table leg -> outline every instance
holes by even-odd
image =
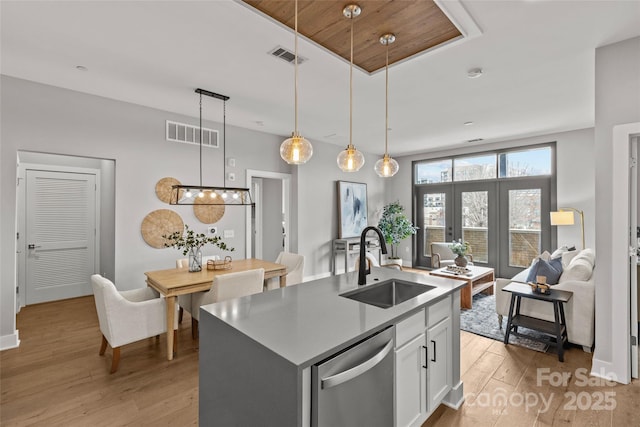
[[[556,337],[556,343],[558,358],[560,362],[564,362],[564,356],[563,358],[564,350],[564,340],[561,331],[560,314],[559,312],[560,310],[558,306],[561,302],[555,301],[553,302],[554,314],[554,318]]]
[[[473,287],[472,282],[468,282],[468,284],[462,288],[461,289],[460,294],[461,308],[466,309],[471,309],[472,307],[472,291]]]
[[[170,362],[174,356],[174,339],[177,339],[177,336],[174,337],[174,332],[175,311],[177,296],[169,296],[165,298],[166,302],[167,310],[166,314],[167,324],[167,358]]]
[[[505,333],[504,344],[508,344],[509,342],[509,338],[511,327],[513,315],[514,305],[515,305],[516,295],[512,293],[511,299],[508,317]]]
[[[286,273],[285,275],[281,275],[279,278],[279,282],[280,288],[282,288],[286,287]]]

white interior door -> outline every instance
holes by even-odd
[[[26,249],[26,303],[31,304],[86,295],[91,295],[90,276],[95,272],[96,209],[96,177],[92,174],[26,170]]]
[[[638,220],[638,192],[640,189],[638,183],[638,138],[634,138],[631,143],[631,158],[629,194],[630,218],[630,240],[629,244],[630,250],[630,308],[631,320],[630,324],[631,338],[631,374],[632,378],[638,378],[638,283],[638,250],[640,238],[637,234]]]

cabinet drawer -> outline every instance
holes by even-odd
[[[451,297],[447,295],[447,297],[440,301],[428,307],[428,316],[427,318],[429,327],[435,325],[444,319],[450,316],[451,308]]]
[[[424,332],[425,328],[425,310],[421,309],[420,311],[403,320],[396,324],[395,333],[396,331],[395,343],[395,347],[398,348],[410,340]]]

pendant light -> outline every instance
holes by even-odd
[[[354,172],[359,170],[364,165],[365,161],[363,154],[354,147],[352,135],[353,121],[353,98],[352,94],[353,90],[353,27],[353,20],[361,14],[361,9],[358,5],[352,4],[343,8],[343,15],[351,21],[350,64],[350,84],[349,100],[350,104],[349,129],[349,143],[345,150],[340,153],[337,158],[337,163],[340,169],[345,172]]]
[[[388,151],[388,132],[389,128],[388,121],[388,79],[389,57],[389,45],[395,41],[395,34],[389,33],[380,37],[380,43],[386,46],[386,57],[385,80],[385,153],[382,159],[380,159],[376,162],[374,169],[378,176],[385,178],[394,176],[398,172],[399,168],[397,161],[389,156]]]
[[[294,64],[294,117],[294,130],[291,137],[285,140],[280,147],[280,155],[287,163],[297,165],[306,163],[312,156],[313,152],[313,148],[310,142],[298,133],[298,0],[295,0],[294,25],[294,31],[295,35],[294,48],[295,59]]]
[[[199,136],[200,144],[199,159],[200,157],[199,170],[199,185],[173,185],[170,200],[170,205],[192,205],[196,204],[201,205],[253,205],[250,193],[248,188],[244,188],[208,186],[202,186],[202,141],[203,137],[202,116],[202,97],[203,95],[219,99],[223,101],[223,175],[226,180],[226,161],[225,157],[226,139],[226,102],[230,97],[199,88],[194,91],[199,94],[200,104],[199,110],[200,114],[199,126],[200,130]]]

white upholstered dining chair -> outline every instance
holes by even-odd
[[[112,347],[113,355],[111,373],[116,373],[119,363],[121,346],[155,336],[166,332],[166,304],[156,291],[150,288],[144,288],[125,291],[118,291],[113,283],[100,275],[96,274],[91,276],[91,280],[102,339],[99,355],[104,355],[108,343]],[[175,336],[178,323],[174,327],[174,353],[177,341]]]
[[[177,302],[179,307],[178,323],[182,323],[184,311],[185,308],[191,314],[191,306],[192,294],[187,294],[183,295],[179,295],[177,298]],[[187,258],[176,259],[176,268],[189,268],[189,259]],[[207,261],[212,260],[218,260],[220,256],[214,255],[210,256],[202,256],[202,268],[206,268]],[[193,320],[192,325],[193,327]]]
[[[222,274],[215,276],[212,286],[209,291],[196,293],[192,294],[190,313],[192,317],[192,336],[195,340],[198,334],[199,308],[204,305],[226,300],[259,293],[263,291],[264,273],[264,268],[238,272]]]
[[[305,257],[302,255],[283,251],[279,253],[278,257],[276,258],[275,263],[284,265],[287,267],[286,284],[288,286],[294,285],[302,283]],[[275,289],[279,287],[279,278],[271,278],[264,283],[267,290]]]
[[[366,260],[369,268],[374,267],[383,267],[394,268],[399,270],[403,270],[402,266],[398,264],[385,264],[381,265],[373,254],[369,252],[366,252]],[[355,270],[359,269],[360,256],[357,256],[355,262]]]

